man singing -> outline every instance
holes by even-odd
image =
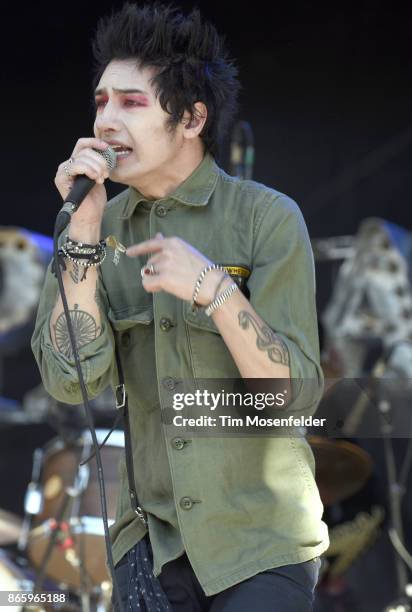
[[[114,346],[118,346],[128,392],[136,491],[145,521],[131,509],[125,463],[121,462],[121,484],[116,520],[111,532],[117,579],[127,610],[172,610],[176,612],[303,612],[311,610],[321,555],[328,547],[328,537],[314,475],[314,459],[306,439],[296,436],[198,436],[166,426],[163,416],[172,407],[174,393],[183,391],[183,381],[203,379],[286,379],[311,380],[317,389],[310,402],[301,392],[286,410],[313,414],[322,391],[322,375],[319,363],[313,258],[305,224],[297,205],[288,197],[259,183],[229,177],[215,162],[220,141],[233,118],[238,90],[237,72],[213,26],[203,21],[196,9],[187,16],[172,8],[157,3],[140,7],[127,3],[119,12],[100,22],[93,45],[96,64],[94,137],[79,138],[69,159],[59,165],[54,183],[65,199],[76,176],[84,174],[97,182],[72,218],[63,247],[67,256],[63,278],[89,396],[93,397],[118,382]],[[47,390],[57,399],[74,405],[82,400],[56,279],[49,270],[41,300],[32,346]],[[144,538],[153,557],[153,571],[169,603],[163,608],[141,588],[137,549]],[[109,172],[99,152],[109,145],[117,152],[117,164],[109,179],[128,187],[108,203],[103,183]],[[98,242],[110,235],[127,248],[127,253],[113,252]],[[75,243],[89,244],[95,259],[76,258]]]

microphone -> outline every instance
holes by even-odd
[[[73,186],[65,200],[62,208],[58,214],[56,221],[56,226],[58,230],[59,234],[66,228],[70,221],[71,217],[78,209],[83,201],[95,184],[94,180],[85,175],[77,175],[74,180]],[[113,148],[109,146],[105,150],[93,149],[103,157],[109,171],[113,169],[116,166],[117,160],[116,154]]]

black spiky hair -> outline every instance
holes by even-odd
[[[94,84],[96,85],[110,61],[135,59],[139,67],[156,67],[156,74],[152,81],[155,92],[164,111],[170,114],[168,125],[172,130],[182,119],[186,110],[192,118],[196,115],[194,103],[200,101],[206,105],[208,113],[207,120],[201,134],[205,149],[216,156],[223,138],[233,121],[237,108],[237,99],[239,90],[238,73],[233,61],[229,58],[222,39],[212,24],[203,20],[197,8],[186,15],[176,7],[155,2],[141,6],[127,2],[121,10],[99,21],[93,44],[93,52],[95,60],[95,73]]]

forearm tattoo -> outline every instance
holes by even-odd
[[[239,324],[242,329],[248,329],[250,324],[253,327],[257,335],[256,345],[259,350],[267,352],[269,358],[272,362],[284,365],[289,366],[289,355],[288,348],[279,336],[268,326],[264,323],[260,323],[249,311],[241,311],[238,316],[239,320]]]
[[[82,282],[86,277],[87,267],[81,267],[78,263],[74,262],[72,262],[72,268],[69,273],[70,276],[72,280],[75,284],[79,284],[79,282]]]
[[[96,286],[94,296],[94,300],[100,310],[102,306],[101,303],[100,294],[96,283]]]
[[[87,312],[79,309],[78,304],[74,304],[74,310],[70,310],[70,317],[76,341],[77,348],[81,348],[92,341],[97,338],[100,332],[100,328],[96,323],[94,317]],[[54,331],[56,345],[59,351],[68,358],[73,359],[73,353],[64,311],[57,319],[53,327]]]

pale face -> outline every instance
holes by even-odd
[[[180,123],[173,132],[167,131],[166,122],[170,116],[163,110],[155,96],[150,80],[155,74],[154,69],[150,68],[139,69],[133,60],[111,61],[105,70],[96,89],[96,116],[94,126],[95,136],[111,144],[117,151],[117,165],[111,174],[111,180],[138,188],[149,190],[153,183],[166,182],[173,173],[189,141],[184,135],[184,125]]]

